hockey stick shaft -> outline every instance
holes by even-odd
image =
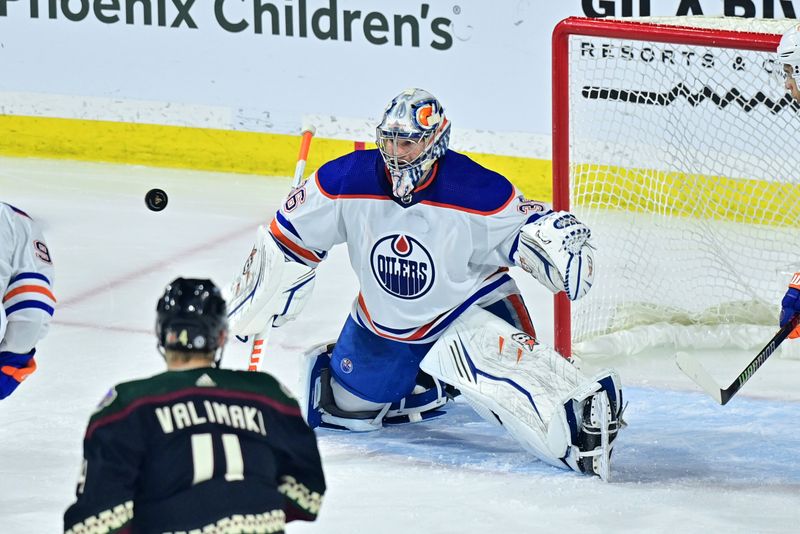
[[[301,134],[301,144],[292,184],[293,189],[294,188],[298,187],[302,181],[304,174],[308,155],[310,148],[311,141],[315,133],[315,128],[312,126],[305,126]]]
[[[297,188],[302,182],[312,139],[315,133],[315,127],[308,125],[303,127],[301,134],[301,143],[293,178],[292,183],[292,189]],[[272,325],[273,317],[267,323],[263,330],[254,336],[251,348],[250,360],[248,367],[248,371],[258,371],[260,369],[269,335],[272,329]]]
[[[676,360],[678,365],[684,373],[699,385],[719,403],[724,406],[742,387],[775,351],[780,345],[800,323],[800,314],[797,314],[785,324],[761,350],[727,388],[721,388],[697,360],[686,353],[677,353]]]

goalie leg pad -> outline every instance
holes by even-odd
[[[473,307],[462,315],[439,339],[420,365],[423,370],[433,376],[458,388],[480,415],[490,421],[502,424],[522,446],[546,463],[583,472],[596,472],[586,468],[587,462],[579,462],[582,453],[596,451],[583,426],[592,427],[596,421],[584,417],[583,408],[600,392],[622,399],[614,373],[604,373],[589,380],[572,364],[550,348],[537,343],[535,339],[480,308]],[[612,410],[619,414],[617,404]]]

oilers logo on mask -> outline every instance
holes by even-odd
[[[414,120],[415,124],[420,130],[427,131],[435,129],[441,123],[443,116],[443,111],[438,101],[434,99],[422,104],[414,109]]]
[[[371,263],[373,274],[381,288],[393,296],[404,299],[415,299],[421,297],[429,291],[433,284],[435,273],[434,265],[430,254],[421,243],[414,238],[406,235],[393,234],[381,238],[374,246],[371,253]]]

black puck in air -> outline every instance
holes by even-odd
[[[168,200],[167,194],[162,189],[150,189],[145,196],[145,202],[148,209],[157,212],[163,210],[167,206]]]

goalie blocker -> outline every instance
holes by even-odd
[[[266,227],[262,225],[258,230],[256,241],[241,271],[231,284],[228,299],[230,303],[228,315],[229,329],[232,334],[240,337],[254,335],[264,331],[267,326],[278,327],[295,318],[300,312],[313,291],[315,276],[315,270],[298,263],[287,261],[282,251],[278,248]]]

